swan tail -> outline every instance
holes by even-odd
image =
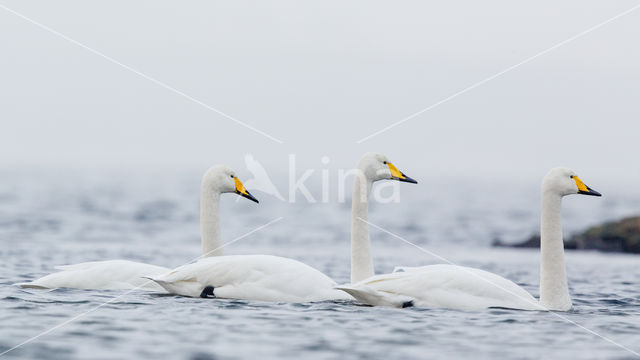
[[[401,308],[413,306],[413,299],[410,297],[379,291],[367,286],[356,286],[349,284],[345,284],[334,287],[337,289],[344,291],[362,303],[375,306],[384,306]]]
[[[41,285],[35,282],[21,282],[23,283],[19,283],[13,284],[22,288],[41,289],[49,289],[49,287]]]
[[[165,279],[161,276],[144,276],[142,277],[151,280],[160,286],[166,291],[171,294],[176,294],[186,296],[195,297],[199,297],[203,291],[204,287],[206,287],[194,280],[171,280]]]
[[[147,279],[158,285],[168,292],[172,294],[171,284],[165,281],[164,281],[158,277],[155,277],[150,275],[148,276],[141,276],[141,278]]]
[[[141,276],[141,278],[147,279],[159,284],[160,286],[162,283],[166,283],[166,282],[162,280],[158,277],[155,277],[151,275],[147,275],[149,276]]]

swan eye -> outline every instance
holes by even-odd
[[[234,176],[232,175],[229,176],[232,178],[234,178]]]
[[[575,177],[572,175],[570,175],[570,178],[573,179]]]
[[[383,165],[384,163],[386,166],[387,162],[388,161],[383,161]]]

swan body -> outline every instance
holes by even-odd
[[[109,260],[107,261],[85,262],[72,265],[57,266],[55,268],[61,271],[50,274],[31,282],[18,283],[17,285],[26,288],[48,289],[55,288],[66,288],[89,289],[111,290],[134,289],[155,290],[163,291],[163,287],[142,277],[163,274],[171,269],[143,263],[124,260]]]
[[[344,299],[352,299],[349,295],[334,288],[337,284],[331,279],[319,271],[303,263],[289,258],[267,255],[232,255],[206,258],[191,264],[185,265],[167,273],[149,277],[170,293],[193,297],[203,296],[203,289],[213,286],[213,296],[217,298],[251,300],[275,302],[302,302]]]
[[[444,264],[438,264],[409,269],[399,268],[392,273],[373,276],[353,285],[341,286],[337,288],[347,292],[359,301],[372,305],[380,305],[398,307],[405,307],[409,304],[415,306],[433,308],[451,308],[465,310],[479,310],[492,307],[532,310],[542,310],[536,299],[525,290],[513,282],[498,275],[480,269]]]
[[[373,181],[385,179],[402,179],[393,175],[395,167],[383,155],[367,154],[359,162],[358,167],[361,177],[356,179],[352,204],[351,265],[351,284],[342,285],[336,288],[345,291],[363,303],[371,305],[404,307],[410,305],[426,307],[440,307],[465,310],[476,310],[494,307],[528,310],[547,310],[568,311],[572,306],[565,269],[561,219],[561,201],[564,196],[574,194],[601,196],[598,192],[586,186],[573,171],[565,168],[553,168],[544,178],[542,186],[540,302],[517,284],[498,275],[478,269],[446,264],[409,268],[397,267],[392,274],[374,275],[368,228],[368,199]]]

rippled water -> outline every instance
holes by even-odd
[[[125,176],[24,172],[4,174],[0,192],[0,352],[41,335],[7,354],[6,358],[127,358],[136,357],[200,359],[219,358],[477,358],[632,358],[640,347],[640,256],[571,251],[567,255],[568,273],[575,309],[567,313],[547,313],[500,310],[474,312],[409,308],[405,309],[371,308],[348,302],[281,304],[226,300],[196,299],[144,292],[20,289],[10,284],[48,274],[55,265],[86,261],[121,258],[175,267],[196,257],[200,252],[198,219],[199,173]],[[534,250],[493,249],[488,246],[496,236],[511,242],[527,236],[538,227],[537,184],[462,194],[458,185],[444,182],[403,189],[400,204],[375,204],[372,208],[370,221],[456,263],[486,269],[516,281],[538,296],[538,252]],[[340,282],[349,281],[349,204],[285,204],[258,192],[260,206],[229,195],[223,200],[223,237],[229,241],[280,216],[284,219],[226,248],[227,254],[269,253],[296,258],[321,270]],[[570,198],[565,207],[565,227],[568,233],[601,221],[640,211],[639,197],[618,196],[613,190],[603,199]],[[382,232],[372,230],[376,270],[387,273],[396,265],[438,264],[438,260]],[[490,189],[498,184],[475,184]]]

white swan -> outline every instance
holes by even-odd
[[[207,258],[178,268],[166,274],[148,277],[165,288],[170,293],[193,297],[208,297],[276,302],[302,302],[347,299],[353,299],[347,294],[335,289],[336,283],[331,279],[317,270],[303,263],[289,258],[267,255],[232,255]]]
[[[147,275],[160,274],[170,270],[160,266],[125,260],[107,260],[103,261],[87,262],[70,265],[57,266],[54,268],[61,271],[50,274],[30,282],[17,283],[16,285],[26,288],[44,289],[65,288],[111,290],[124,290],[137,288],[147,290],[164,290],[156,284],[141,277]]]
[[[33,281],[15,284],[25,288],[66,288],[112,290],[117,289],[127,289],[164,290],[161,286],[143,277],[163,274],[169,272],[170,268],[126,260],[106,260],[54,267],[61,271],[50,274]],[[223,166],[215,166],[208,170],[203,178],[201,198],[201,237],[203,257],[222,255],[219,237],[219,221],[217,208],[219,192],[214,192],[211,183],[230,180],[229,175],[234,173],[229,169]],[[253,201],[258,202],[244,187],[241,181],[234,177],[232,181],[234,185],[234,192]],[[214,201],[210,200],[216,197]]]
[[[161,275],[147,276],[170,293],[194,297],[210,297],[279,302],[300,302],[342,299],[352,299],[349,295],[334,288],[337,284],[321,272],[298,261],[281,257],[265,255],[237,255],[235,256],[219,256],[204,258]],[[216,249],[220,248],[219,231],[219,198],[222,193],[233,192],[243,195],[246,191],[233,172],[225,167],[225,171],[206,174],[202,184],[201,217],[203,244],[203,252],[221,255]]]
[[[392,274],[373,275],[367,219],[367,203],[372,181],[389,178],[389,172],[394,173],[394,168],[383,155],[366,154],[359,164],[359,168],[366,177],[363,187],[358,180],[354,189],[352,216],[352,271],[351,284],[342,285],[338,288],[350,294],[360,301],[369,305],[439,307],[468,310],[476,310],[495,307],[530,310],[550,310],[567,311],[572,307],[565,270],[561,220],[561,197],[572,194],[602,196],[588,187],[570,169],[560,168],[552,169],[544,179],[542,186],[541,256],[540,302],[525,290],[513,282],[502,277],[479,269],[443,264],[411,268],[405,267],[396,268]]]

